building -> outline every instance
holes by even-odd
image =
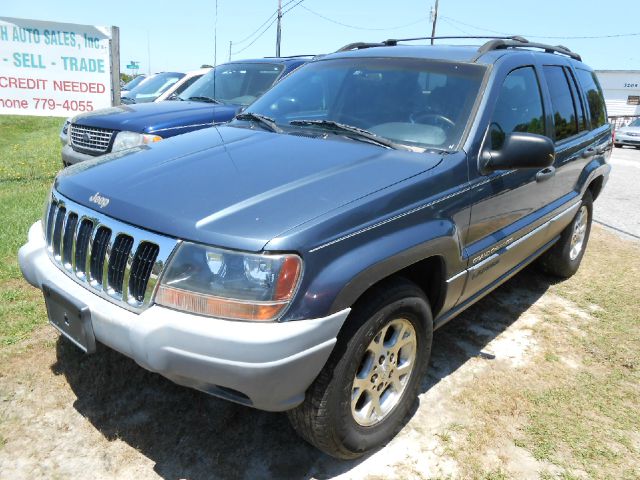
[[[602,87],[608,112],[611,122],[617,125],[625,125],[631,121],[634,116],[640,116],[640,70],[597,70],[596,74]]]

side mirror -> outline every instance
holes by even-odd
[[[480,164],[482,172],[486,173],[497,170],[510,170],[524,168],[544,168],[552,165],[555,159],[555,149],[552,141],[547,137],[535,134],[518,132],[514,132],[507,135],[500,150],[485,150],[481,155]]]

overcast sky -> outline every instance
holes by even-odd
[[[23,1],[3,2],[0,15],[5,16],[96,25],[115,25],[120,27],[122,72],[128,72],[124,67],[132,59],[140,62],[141,72],[169,70],[187,71],[206,63],[223,63],[229,59],[229,42],[232,41],[232,59],[274,56],[276,31],[274,22],[277,0],[219,0],[216,19],[216,0],[155,1],[114,0],[95,2],[84,0],[29,0]],[[581,54],[585,62],[597,69],[640,69],[640,0],[628,0],[624,2],[603,2],[595,0],[547,0],[525,1],[485,0],[440,0],[437,35],[477,35],[520,34],[532,40],[564,45]],[[435,0],[283,0],[282,55],[328,53],[347,43],[429,35],[431,31],[429,11]],[[215,36],[217,39],[217,56],[214,55]],[[609,38],[565,38],[570,37],[605,37]]]

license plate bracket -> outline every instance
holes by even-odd
[[[60,333],[87,354],[94,353],[96,349],[95,342],[95,337],[93,329],[90,310],[88,306],[77,300],[66,295],[56,287],[50,284],[44,283],[42,287],[49,320],[53,327],[57,329]]]

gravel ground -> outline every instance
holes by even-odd
[[[598,223],[619,234],[626,239],[640,240],[640,150],[633,148],[614,148],[611,160],[612,169],[609,180],[602,193],[595,203],[594,212],[594,220]]]

